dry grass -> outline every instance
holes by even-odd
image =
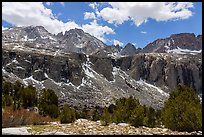
[[[52,119],[48,117],[44,117],[40,115],[33,112],[30,112],[24,109],[20,109],[20,110],[13,111],[12,107],[6,107],[5,109],[4,107],[4,112],[2,114],[2,126],[3,128],[10,127],[14,127],[26,125],[39,125],[46,124],[48,122],[52,121]]]

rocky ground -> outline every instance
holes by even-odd
[[[91,121],[84,119],[79,119],[74,122],[75,123],[64,124],[60,124],[57,122],[53,122],[48,125],[41,125],[29,126],[17,128],[2,128],[2,134],[5,135],[16,135],[14,134],[23,135],[73,135],[71,134],[80,135],[202,135],[202,131],[195,132],[180,132],[174,131],[164,128],[154,128],[142,127],[136,128],[125,123],[121,123],[117,124],[113,123],[107,126],[103,126],[100,121]]]

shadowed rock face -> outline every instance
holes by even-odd
[[[81,77],[83,76],[81,64],[82,61],[86,60],[85,55],[81,54],[76,54],[74,53],[69,56],[64,56],[55,57],[47,55],[37,54],[32,54],[24,52],[11,52],[3,51],[2,53],[3,57],[2,64],[6,71],[11,72],[15,74],[20,78],[23,79],[29,77],[33,75],[33,78],[39,81],[42,81],[47,79],[45,75],[47,74],[48,76],[56,82],[61,82],[61,81],[65,82],[69,81],[78,86],[81,82]]]
[[[110,58],[100,58],[92,56],[90,59],[90,60],[93,64],[93,69],[98,73],[103,75],[108,81],[112,81],[113,80],[113,76],[112,72],[113,70],[112,63]]]

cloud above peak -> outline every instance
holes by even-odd
[[[104,42],[106,42],[106,39],[104,39],[104,35],[115,34],[114,30],[111,28],[107,26],[100,26],[97,22],[96,20],[92,20],[94,21],[90,22],[90,24],[88,24],[82,25],[82,29],[86,32],[87,32],[96,37]]]
[[[21,27],[22,26],[31,26],[29,25],[38,26],[42,26],[51,33],[54,34],[67,31],[71,29],[77,28],[82,29],[86,32],[105,42],[106,40],[104,35],[115,34],[114,30],[111,28],[107,26],[103,26],[98,24],[96,20],[94,20],[88,24],[84,24],[80,25],[73,21],[64,22],[60,20],[55,16],[54,15],[52,10],[44,6],[44,4],[48,5],[52,5],[53,3],[48,2],[43,4],[42,2],[3,2],[2,5],[2,20],[3,20],[15,26]],[[85,14],[85,18],[90,19],[95,19],[94,13],[90,13],[88,12],[86,13]],[[62,2],[58,4],[60,4],[64,7],[64,2]],[[2,25],[2,29],[4,29],[3,27]]]
[[[109,2],[107,7],[102,8],[98,13],[98,14],[101,18],[109,23],[114,24],[116,25],[121,24],[128,20],[133,21],[136,26],[140,26],[142,24],[147,22],[150,18],[155,20],[159,22],[160,21],[164,21],[179,20],[186,19],[192,16],[192,11],[189,9],[194,7],[192,2],[124,2]]]

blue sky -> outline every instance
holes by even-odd
[[[124,47],[128,43],[133,43],[137,47],[143,47],[157,39],[169,37],[171,34],[182,33],[189,33],[202,34],[202,2],[182,2],[175,3],[153,2],[154,3],[147,2],[143,3],[139,2],[124,3],[116,2],[118,3],[113,2],[109,3],[105,2],[100,3],[86,2],[46,2],[41,3],[39,2],[31,3],[27,2],[15,3],[8,2],[10,3],[3,3],[2,12],[2,30],[15,26],[24,26],[35,25],[37,26],[42,25],[51,33],[55,34],[75,28],[80,28],[101,40],[108,45],[119,44]]]

